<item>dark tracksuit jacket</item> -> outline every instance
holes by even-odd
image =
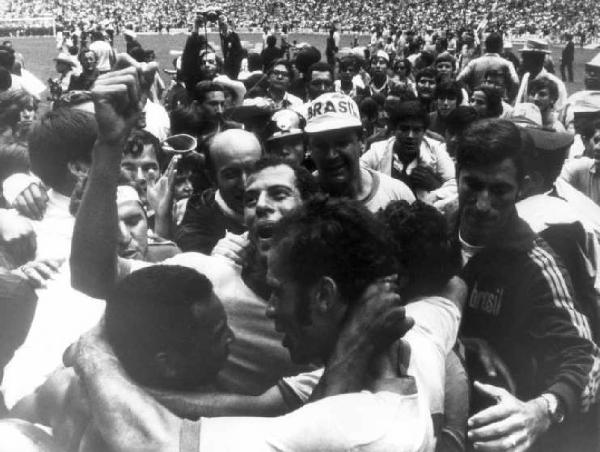
[[[592,408],[598,388],[600,369],[600,353],[593,341],[588,319],[581,312],[572,296],[573,292],[569,276],[564,266],[544,240],[535,234],[516,212],[507,227],[494,243],[473,256],[463,270],[463,276],[469,288],[468,297],[463,316],[462,336],[484,338],[506,363],[516,383],[518,399],[527,401],[545,392],[554,393],[566,409],[567,419],[564,424],[553,426],[537,445],[539,450],[586,450],[582,445],[574,449],[574,440],[586,439],[592,426],[591,414],[581,414]]]

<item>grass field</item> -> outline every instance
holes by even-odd
[[[43,80],[56,76],[52,59],[56,55],[55,42],[54,38],[15,38],[12,43],[16,49],[23,54],[25,58],[26,68]],[[144,48],[154,50],[161,68],[171,68],[173,57],[169,55],[169,50],[182,50],[186,39],[186,35],[142,35],[137,38]],[[598,51],[576,48],[574,69],[575,83],[567,83],[567,88],[570,93],[583,89],[583,80],[584,64],[592,58]],[[289,41],[307,42],[314,45],[324,51],[326,35],[314,34],[289,34]],[[241,40],[249,42],[251,48],[262,39],[260,34],[239,33]],[[553,48],[553,58],[557,71],[559,71],[561,48]],[[118,51],[124,51],[126,45],[120,35],[116,40],[115,44]],[[342,35],[341,47],[348,46],[354,36],[350,35]],[[209,33],[209,42],[219,43],[218,33]],[[366,44],[369,40],[368,36],[363,36],[359,39],[361,44]],[[168,77],[163,73],[163,78]]]

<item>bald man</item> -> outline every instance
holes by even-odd
[[[175,241],[183,251],[196,251],[209,255],[217,242],[226,235],[226,231],[237,234],[241,234],[246,231],[243,220],[243,201],[244,185],[248,172],[261,156],[261,146],[255,135],[249,132],[239,129],[230,129],[215,135],[209,144],[209,168],[216,186],[194,195],[189,199],[183,219],[175,234]]]

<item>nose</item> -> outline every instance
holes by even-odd
[[[228,327],[228,331],[226,340],[226,344],[228,345],[232,343],[235,339],[235,335],[232,329]]]
[[[131,240],[131,235],[126,225],[121,221],[119,221],[118,228],[118,244],[123,247],[127,246]]]
[[[266,311],[266,317],[272,320],[274,320],[276,316],[276,312],[274,298],[275,297],[271,296],[268,301]]]
[[[477,195],[476,207],[478,211],[485,212],[489,210],[490,210],[491,206],[489,192],[486,190],[481,190]]]
[[[145,180],[144,173],[141,167],[138,167],[136,173],[136,180],[138,181]]]
[[[268,212],[272,210],[270,207],[270,203],[268,202],[268,198],[267,194],[263,192],[259,196],[257,200],[256,207],[256,215],[258,216],[262,216],[266,214]]]
[[[416,131],[414,129],[410,129],[408,132],[408,137],[411,139],[415,139],[417,135]]]

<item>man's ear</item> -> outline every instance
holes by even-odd
[[[67,166],[68,166],[69,171],[73,176],[79,180],[83,179],[83,178],[87,177],[89,169],[89,165],[80,161],[75,161],[73,162],[68,162]]]
[[[520,186],[519,195],[519,199],[524,199],[535,194],[539,194],[543,188],[544,179],[538,171],[533,171],[525,176]]]
[[[161,377],[166,378],[172,378],[176,376],[175,366],[173,364],[173,360],[171,355],[167,352],[158,352],[154,358],[155,364],[159,373]]]
[[[322,276],[314,286],[312,295],[314,306],[319,313],[324,314],[330,311],[335,306],[339,296],[338,288],[336,282],[331,278],[327,276]]]

